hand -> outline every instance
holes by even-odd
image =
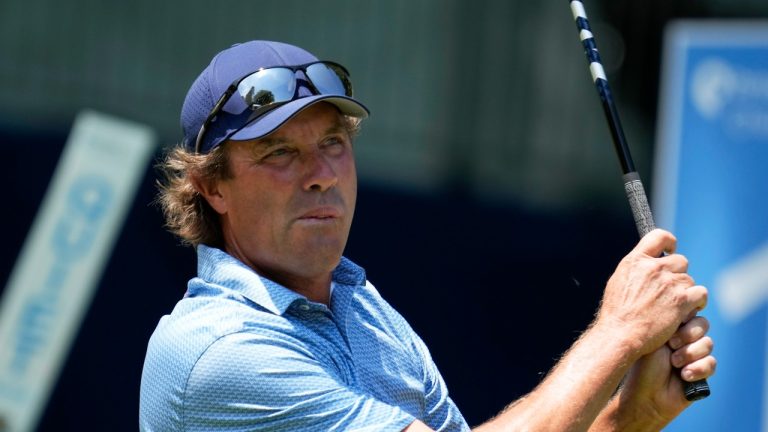
[[[671,233],[657,229],[644,236],[633,250],[620,263],[607,284],[595,325],[601,325],[611,328],[635,350],[637,358],[657,350],[668,341],[686,319],[705,307],[707,300],[707,288],[694,285],[693,279],[687,274],[688,262],[684,256],[675,253],[676,239]],[[664,251],[669,255],[660,257]]]
[[[702,317],[694,317],[674,333],[670,341],[655,351],[641,358],[632,368],[626,378],[620,394],[620,404],[625,412],[631,412],[630,418],[644,418],[643,423],[662,427],[674,418],[692,402],[686,400],[683,391],[683,381],[694,381],[706,378],[714,374],[717,360],[712,356],[713,342],[711,338],[705,335],[709,327],[708,321]]]

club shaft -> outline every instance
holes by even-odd
[[[655,228],[653,217],[640,177],[636,171],[613,98],[590,25],[582,2],[577,0],[568,0],[574,17],[596,89],[601,100],[603,109],[609,126],[613,142],[622,170],[625,190],[640,238]],[[705,379],[692,382],[684,381],[684,393],[687,400],[692,401],[702,399],[710,395],[709,385]]]
[[[626,175],[636,171],[621,124],[616,106],[613,99],[608,81],[599,77],[595,82],[595,84],[601,99],[602,105],[610,130],[613,144],[621,166],[622,174]]]

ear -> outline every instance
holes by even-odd
[[[227,213],[228,208],[226,200],[221,190],[220,181],[212,179],[202,178],[196,175],[190,175],[190,180],[193,186],[196,190],[208,203],[216,212],[222,215]]]

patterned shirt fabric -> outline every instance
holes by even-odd
[[[417,419],[440,431],[464,431],[470,429],[448,394],[447,388],[426,347],[401,315],[392,308],[366,279],[364,270],[344,257],[334,272],[330,308],[258,275],[242,263],[220,250],[200,245],[198,249],[198,276],[189,282],[187,293],[170,314],[161,319],[149,342],[141,383],[140,408],[140,430],[145,431],[248,431],[255,430],[300,431],[352,430],[365,431],[400,431]]]

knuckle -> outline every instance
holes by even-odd
[[[674,305],[681,309],[685,309],[685,308],[688,303],[688,299],[687,295],[683,292],[674,292],[673,295],[673,301]]]
[[[681,295],[688,296],[687,288],[693,286],[692,282],[692,278],[686,274],[667,273],[661,278],[668,284],[670,288],[675,288],[679,291]]]
[[[687,287],[690,287],[695,285],[695,281],[694,281],[693,277],[686,273],[683,273],[679,275],[679,283]]]
[[[668,231],[664,231],[666,234],[668,239],[672,244],[676,244],[677,243],[677,239],[675,235]]]
[[[620,262],[618,267],[630,268],[636,265],[640,258],[640,253],[636,251],[632,251],[623,257]]]
[[[677,242],[677,239],[671,232],[661,229],[657,229],[658,234],[661,240],[662,240],[667,244],[675,246]]]
[[[645,260],[644,266],[646,267],[648,272],[653,273],[662,273],[664,269],[663,263],[660,260],[656,259],[651,259],[649,260]]]

